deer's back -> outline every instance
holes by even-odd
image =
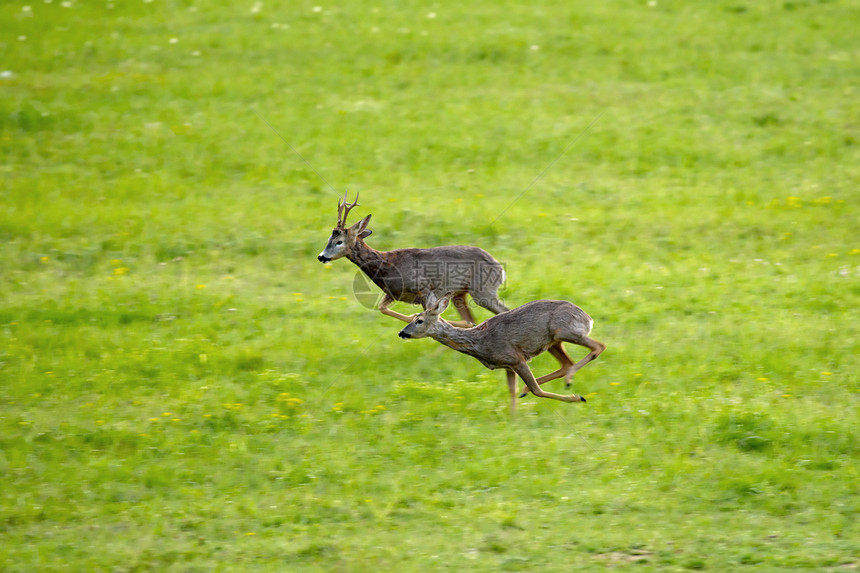
[[[388,255],[406,262],[426,262],[430,261],[453,262],[479,262],[494,266],[501,266],[488,252],[478,247],[463,245],[452,245],[427,248],[406,248],[387,251]]]
[[[488,319],[472,329],[481,335],[481,351],[492,352],[499,348],[508,356],[520,355],[528,360],[540,354],[557,341],[564,340],[572,341],[579,340],[587,336],[591,330],[592,320],[581,308],[567,301],[551,300],[537,300]]]
[[[402,282],[402,290],[414,293],[421,293],[433,290],[441,293],[466,291],[471,292],[481,290],[486,287],[496,288],[504,281],[504,272],[500,263],[484,250],[477,247],[457,245],[426,248],[409,248],[393,250],[386,253],[388,259],[399,271],[399,278]]]

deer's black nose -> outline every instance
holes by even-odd
[[[317,257],[320,262],[325,263],[330,261],[331,259],[321,254]]]
[[[398,334],[398,336],[404,339],[408,339],[411,338],[411,335],[402,331],[401,330]]]

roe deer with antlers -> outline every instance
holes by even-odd
[[[570,386],[572,376],[581,368],[601,354],[607,345],[589,337],[594,322],[581,308],[567,301],[549,300],[534,301],[512,310],[497,315],[472,328],[456,328],[438,318],[449,303],[449,297],[438,298],[432,293],[426,302],[425,311],[417,315],[412,322],[398,333],[404,339],[430,337],[451,348],[474,357],[489,369],[504,368],[507,372],[507,381],[511,397],[511,413],[516,409],[516,375],[520,376],[526,385],[519,397],[525,396],[530,390],[535,396],[551,398],[567,402],[586,402],[585,398],[577,394],[563,395],[547,392],[541,389],[539,385],[564,376],[566,387]],[[557,350],[554,354],[563,365],[556,372],[535,379],[527,363],[532,358],[553,348]],[[568,342],[586,347],[591,351],[582,359],[574,364],[562,347],[562,342]]]
[[[409,248],[378,252],[363,241],[373,232],[367,228],[372,215],[367,216],[350,227],[346,227],[347,214],[357,205],[358,195],[352,204],[348,204],[346,196],[338,202],[338,220],[325,248],[317,258],[323,264],[344,256],[355,264],[385,293],[378,309],[384,314],[409,322],[413,318],[388,309],[394,300],[423,305],[427,296],[432,293],[438,298],[448,293],[463,321],[457,325],[472,326],[475,321],[464,296],[470,293],[476,304],[496,314],[509,310],[498,297],[498,289],[503,282],[505,274],[502,265],[483,249],[470,246],[448,246],[429,248]]]

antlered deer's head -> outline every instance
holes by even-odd
[[[354,203],[348,205],[346,193],[343,199],[338,201],[338,218],[337,225],[333,230],[325,248],[317,257],[320,262],[325,263],[343,257],[354,247],[357,240],[366,238],[373,232],[367,228],[371,218],[370,214],[350,227],[346,227],[346,219],[350,210],[358,205],[358,193]]]

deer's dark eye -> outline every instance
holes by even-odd
[[[338,241],[337,240],[336,245],[338,245],[338,246],[343,244],[343,241]]]
[[[416,319],[416,324],[423,324],[423,319],[418,319],[417,321]]]

